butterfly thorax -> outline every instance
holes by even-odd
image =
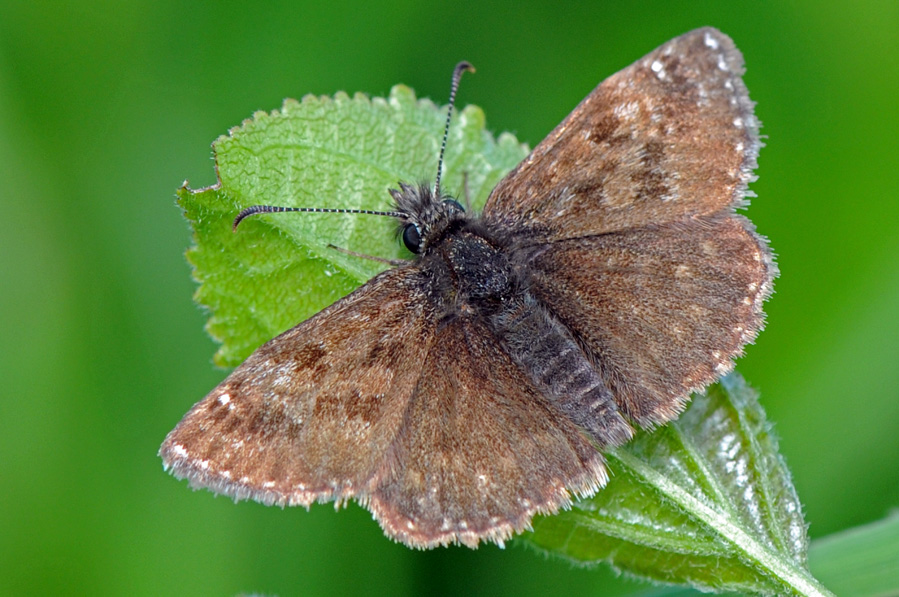
[[[471,311],[473,303],[479,303],[481,311],[495,309],[510,298],[514,288],[514,273],[501,242],[491,236],[478,217],[467,213],[455,199],[435,192],[425,184],[416,186],[400,183],[400,190],[391,190],[398,212],[404,214],[399,218],[403,241],[409,250],[418,255],[415,265],[431,279],[432,297],[447,314]]]
[[[565,412],[597,443],[606,447],[621,444],[631,437],[632,430],[619,412],[603,379],[567,329],[529,290],[522,268],[516,266],[515,251],[480,218],[470,215],[453,199],[435,194],[425,185],[415,187],[401,184],[401,190],[392,192],[402,216],[403,241],[418,257],[411,267],[417,268],[426,281],[425,286],[431,308],[437,315],[438,329],[453,325],[478,326],[497,341],[534,386]]]
[[[502,309],[514,297],[516,285],[513,270],[504,252],[484,237],[477,234],[464,225],[456,229],[450,228],[447,234],[431,245],[429,251],[422,256],[421,267],[430,277],[433,289],[444,310],[458,314],[475,314],[488,315]]]

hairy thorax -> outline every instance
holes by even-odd
[[[500,242],[481,233],[477,228],[477,223],[466,219],[460,219],[446,227],[439,242],[432,244],[421,258],[421,269],[428,274],[430,291],[433,302],[438,308],[442,319],[468,315],[488,317],[500,311],[514,299],[520,286],[515,276],[515,272]]]

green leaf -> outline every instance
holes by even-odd
[[[222,344],[214,360],[221,366],[236,366],[257,347],[341,298],[384,268],[383,264],[337,252],[328,244],[382,258],[411,257],[395,238],[395,219],[367,215],[303,214],[258,215],[244,221],[236,234],[230,224],[241,209],[254,204],[384,210],[393,207],[387,191],[399,182],[433,181],[447,112],[427,100],[417,100],[410,88],[396,85],[387,99],[338,94],[333,98],[308,96],[301,101],[286,100],[280,112],[258,113],[213,143],[219,183],[209,188],[192,190],[185,184],[178,192],[179,202],[194,231],[194,246],[186,254],[200,285],[194,299],[211,311],[206,331]],[[480,109],[471,105],[454,117],[448,140],[442,188],[462,197],[465,177],[473,206],[482,205],[493,186],[529,152],[509,133],[496,139],[485,130],[485,116]]]
[[[884,597],[899,595],[899,513],[894,513],[888,518],[828,536],[813,542],[809,556],[811,568],[833,591],[843,597],[880,596]]]
[[[899,595],[899,514],[894,513],[885,519],[845,530],[813,541],[809,551],[809,562],[811,570],[831,590],[842,597],[887,597]],[[669,587],[649,590],[639,593],[642,597],[691,597],[701,594],[693,589]]]
[[[830,595],[806,570],[807,536],[799,500],[757,397],[737,374],[731,374],[702,394],[695,395],[690,407],[678,420],[654,432],[640,434],[635,441],[607,455],[613,477],[607,486],[593,497],[556,516],[537,518],[527,539],[542,550],[585,564],[604,562],[632,575],[665,583],[688,584],[699,589],[773,595]]]

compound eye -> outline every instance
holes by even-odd
[[[421,247],[421,236],[419,231],[415,224],[410,223],[403,228],[402,239],[405,246],[413,253],[418,254]]]
[[[444,199],[443,204],[451,207],[463,213],[466,211],[461,204],[457,201],[452,199]]]

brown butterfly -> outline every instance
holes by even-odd
[[[759,150],[758,122],[742,79],[743,59],[730,38],[707,27],[678,37],[602,83],[491,192],[481,215],[471,215],[438,187],[402,185],[392,193],[405,244],[417,256],[388,270],[313,317],[263,345],[185,416],[164,442],[159,453],[175,476],[234,498],[284,506],[353,499],[370,509],[388,536],[415,548],[503,541],[528,527],[535,513],[553,513],[600,489],[609,478],[601,450],[628,442],[637,426],[650,429],[678,416],[691,396],[726,372],[763,325],[762,303],[770,294],[776,269],[767,243],[735,209],[744,206]],[[243,216],[279,208],[256,207]],[[466,66],[455,72],[453,90]]]

